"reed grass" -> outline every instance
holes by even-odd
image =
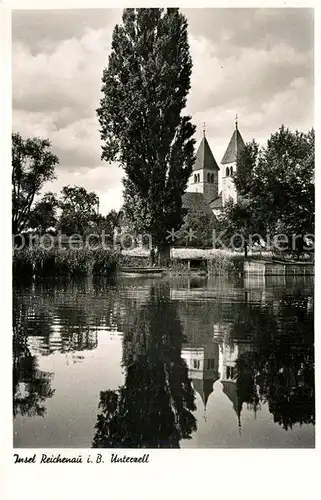
[[[208,259],[208,266],[207,271],[209,275],[215,275],[219,276],[228,275],[239,275],[243,273],[244,263],[244,255],[240,253],[230,253],[222,251],[220,254],[219,250],[215,255]]]
[[[93,249],[84,248],[74,249],[70,249],[52,248],[48,249],[37,247],[31,247],[22,249],[14,249],[12,262],[13,266],[13,278],[20,278],[45,277],[83,277],[93,275],[101,275],[106,276],[114,274],[117,268],[119,260],[119,253],[115,251],[101,248]]]

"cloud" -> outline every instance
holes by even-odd
[[[205,38],[198,39],[191,37],[190,43],[192,56],[194,63],[192,78],[192,89],[189,104],[192,113],[201,111],[213,106],[246,106],[249,113],[255,108],[258,112],[267,100],[291,84],[298,77],[305,78],[313,86],[313,55],[312,51],[305,53],[296,52],[293,48],[283,43],[273,45],[269,49],[255,48],[244,48],[235,54],[232,49],[228,56],[224,59],[218,52],[214,44]]]
[[[93,113],[98,104],[100,96],[100,80],[103,68],[107,62],[110,49],[111,35],[110,30],[97,30],[87,29],[83,37],[79,39],[75,38],[61,41],[51,53],[41,52],[33,55],[29,47],[18,42],[13,44],[13,106],[17,109],[52,112],[68,106],[74,119],[83,117]]]
[[[111,35],[110,31],[88,29],[82,38],[78,39],[74,38],[60,42],[52,53],[40,53],[33,55],[28,48],[19,43],[14,44],[13,57],[13,105],[14,109],[13,118],[14,129],[18,130],[25,135],[38,135],[50,137],[54,150],[59,156],[60,164],[66,167],[95,165],[100,159],[100,147],[99,126],[95,110],[99,106],[100,92],[100,82],[102,70],[107,59],[110,48]]]
[[[224,57],[229,53],[232,46],[234,51],[241,50],[246,47],[268,48],[271,44],[286,43],[297,51],[307,51],[311,49],[314,37],[313,28],[314,10],[307,8],[244,8],[190,9],[180,9],[187,16],[190,32],[197,37],[205,37],[219,47],[220,54]]]
[[[121,208],[122,202],[122,180],[124,172],[116,163],[110,164],[105,163],[91,168],[75,167],[72,171],[67,171],[59,166],[56,170],[57,179],[53,182],[47,183],[43,186],[40,196],[49,191],[59,194],[62,188],[67,185],[74,186],[83,186],[89,191],[93,191],[99,196],[100,202],[100,213],[105,215],[113,208],[117,210]]]
[[[61,10],[57,9],[45,11],[31,9],[33,10],[13,10],[12,17],[12,27],[13,37],[19,40],[23,45],[28,46],[32,54],[36,54],[41,52],[50,53],[56,48],[57,44],[64,40],[69,40],[73,38],[81,39],[89,27],[93,30],[105,29],[111,33],[113,28],[116,23],[120,22],[122,13],[121,9],[68,9]]]
[[[85,118],[68,124],[60,128],[55,124],[56,116],[61,112],[55,112],[51,114],[18,110],[13,112],[13,120],[15,124],[20,124],[13,128],[19,131],[23,137],[33,136],[48,137],[51,141],[53,153],[58,156],[60,165],[66,170],[71,170],[77,167],[87,167],[97,165],[100,161],[101,148],[98,121],[96,117],[92,118]],[[65,115],[68,116],[68,109]]]
[[[187,16],[189,24],[189,38],[193,64],[192,83],[187,109],[198,128],[196,139],[200,139],[202,123],[206,122],[207,136],[216,158],[219,163],[233,131],[235,114],[239,113],[239,125],[245,141],[255,138],[262,143],[283,123],[293,129],[308,130],[313,124],[313,9],[182,9]],[[13,15],[13,128],[25,136],[41,136],[50,138],[53,150],[59,157],[58,179],[49,190],[59,190],[66,184],[82,185],[89,190],[94,190],[100,195],[102,207],[120,207],[122,186],[121,182],[122,172],[117,166],[104,164],[100,161],[101,149],[98,122],[95,109],[99,106],[102,70],[107,65],[114,25],[121,20],[121,10],[106,9],[102,10],[56,11],[16,11]]]

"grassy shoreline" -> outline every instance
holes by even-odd
[[[32,278],[59,277],[67,277],[74,278],[98,275],[105,276],[115,275],[119,262],[120,253],[118,252],[101,248],[93,249],[86,248],[74,249],[66,249],[52,248],[48,249],[37,247],[30,247],[22,249],[13,249],[12,266],[13,278],[21,279]]]
[[[58,277],[77,278],[89,276],[108,276],[115,275],[118,269],[122,267],[150,267],[149,251],[144,249],[136,249],[132,251],[117,251],[100,247],[95,249],[83,247],[78,249],[28,247],[23,249],[13,249],[13,278],[21,279]],[[244,256],[240,253],[231,252],[223,250],[181,249],[172,249],[170,265],[166,269],[167,274],[182,276],[194,273],[206,275],[238,275],[243,272]],[[188,261],[196,261],[198,265],[189,267]]]

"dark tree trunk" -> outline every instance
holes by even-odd
[[[244,248],[244,257],[247,258],[248,256],[248,247],[246,242],[245,241]]]
[[[161,267],[169,267],[170,263],[170,246],[168,245],[160,245],[158,248],[158,265]]]

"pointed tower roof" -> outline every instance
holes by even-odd
[[[235,129],[229,143],[225,153],[221,162],[221,164],[227,164],[231,163],[236,162],[238,152],[242,150],[243,149],[245,145],[242,137],[239,130],[238,129],[238,123],[237,118],[235,124]]]
[[[219,169],[219,168],[212,152],[209,145],[205,135],[205,131],[203,131],[203,137],[200,144],[196,154],[196,158],[193,167],[193,171],[205,169],[214,171]]]
[[[210,395],[213,391],[213,385],[215,381],[214,379],[199,379],[193,378],[192,381],[194,389],[200,396],[204,405],[205,410],[206,408],[207,402]]]
[[[241,426],[241,415],[243,403],[242,402],[238,396],[235,382],[231,381],[222,381],[223,389],[224,392],[230,400],[232,402],[234,410],[237,416],[239,429]]]

